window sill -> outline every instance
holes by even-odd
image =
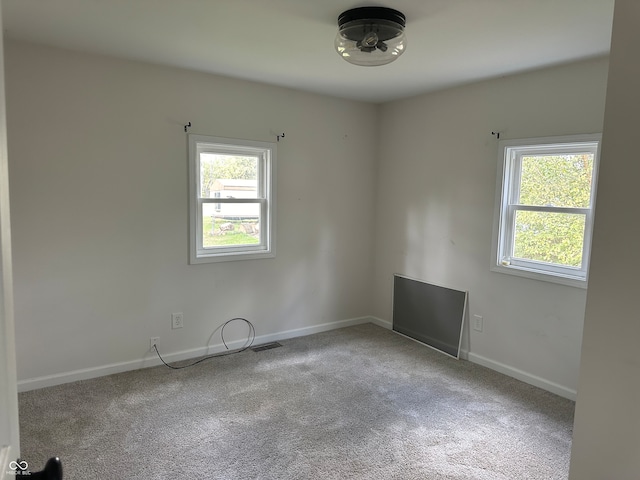
[[[276,256],[274,251],[263,251],[261,252],[248,252],[229,254],[231,253],[224,253],[205,255],[195,256],[190,259],[190,264],[199,264],[214,263],[234,261],[249,260],[270,258],[274,258]]]
[[[577,277],[573,277],[565,275],[544,272],[537,270],[529,269],[517,266],[511,266],[493,265],[491,271],[499,273],[517,276],[550,283],[554,283],[578,288],[585,289],[587,288],[588,284],[587,280]]]

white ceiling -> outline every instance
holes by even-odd
[[[5,37],[191,69],[341,97],[374,102],[388,101],[442,88],[531,69],[607,54],[609,50],[614,0],[389,0],[385,3],[348,0],[2,0]],[[379,5],[398,9],[406,15],[407,51],[395,62],[381,67],[359,67],[347,63],[335,53],[333,43],[337,30],[337,16],[346,9],[368,5]]]

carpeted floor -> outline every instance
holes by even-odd
[[[32,391],[19,394],[22,458],[40,468],[51,455],[62,458],[66,479],[399,479],[549,480],[567,479],[575,403],[469,362],[457,361],[378,326],[367,324],[279,342],[284,346],[256,353],[250,350],[235,355],[213,359],[180,371],[157,367]]]

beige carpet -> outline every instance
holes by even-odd
[[[22,456],[29,464],[41,467],[50,456],[62,457],[66,479],[393,479],[553,480],[567,478],[570,452],[574,403],[469,362],[457,361],[382,328],[369,324],[279,342],[284,346],[258,353],[248,350],[236,355],[213,359],[180,371],[157,367],[27,392],[19,394]]]

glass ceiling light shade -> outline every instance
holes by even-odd
[[[404,14],[393,9],[382,7],[361,7],[345,11],[338,18],[338,24],[339,30],[335,40],[335,48],[339,55],[348,62],[356,65],[367,66],[377,66],[390,63],[397,59],[404,51],[406,47],[406,38],[404,31],[406,20]]]

